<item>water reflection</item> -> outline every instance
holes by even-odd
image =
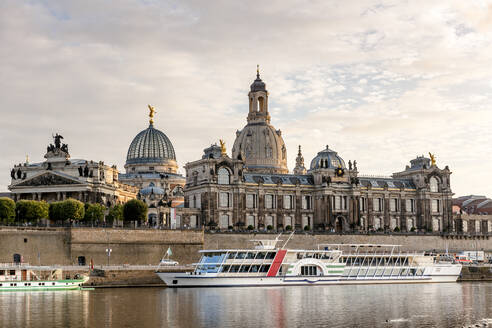
[[[363,327],[454,327],[478,323],[481,319],[492,317],[492,284],[482,283],[446,284],[331,286],[279,287],[263,288],[179,289],[144,288],[120,289],[98,289],[94,291],[22,292],[0,292],[0,327],[7,327],[291,327]]]

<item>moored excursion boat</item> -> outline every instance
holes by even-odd
[[[49,279],[45,279],[36,274],[36,271],[46,271],[46,267],[41,267],[31,266],[28,264],[8,263],[6,264],[0,264],[0,291],[19,291],[64,290],[74,290],[81,289],[81,285],[89,280],[89,276],[80,276],[80,278],[72,279],[60,279],[61,270],[53,270],[49,275]]]
[[[200,262],[194,264],[194,271],[185,273],[177,273],[155,272],[170,287],[205,287],[315,285],[348,284],[416,283],[456,282],[461,272],[461,265],[449,262],[440,262],[435,256],[427,255],[422,252],[402,252],[399,245],[367,244],[320,244],[316,250],[307,250],[285,249],[286,242],[281,248],[276,248],[276,244],[281,241],[277,238],[273,240],[251,240],[255,245],[255,249],[202,250]]]

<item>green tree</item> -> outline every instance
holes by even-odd
[[[95,203],[97,204],[86,204],[85,206],[85,210],[84,221],[89,222],[99,221],[99,222],[103,221],[105,208],[103,205],[99,204]]]
[[[84,218],[85,211],[83,203],[77,200],[73,199],[66,199],[68,200],[57,202],[51,203],[49,207],[49,218],[54,221],[63,221],[71,219],[74,220],[80,220]]]
[[[5,223],[12,223],[15,219],[15,202],[11,199],[7,197],[0,197],[0,221],[2,221]]]
[[[48,218],[49,214],[49,205],[44,201],[25,200],[21,200],[16,203],[16,217],[18,222],[36,222],[41,219]]]
[[[71,219],[72,220],[82,220],[84,217],[85,212],[84,205],[83,203],[77,200],[73,199],[68,199],[62,202],[62,216],[63,220]]]
[[[136,199],[132,199],[124,204],[123,209],[123,216],[125,221],[136,221],[140,222],[145,220],[147,215],[148,208],[147,204],[140,200]]]
[[[62,202],[54,202],[49,204],[49,219],[53,221],[61,221],[63,220],[62,215]]]
[[[107,217],[107,221],[110,223],[114,222],[115,221],[123,221],[123,205],[118,204],[111,208],[110,209]]]

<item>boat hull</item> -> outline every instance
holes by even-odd
[[[13,291],[45,291],[68,290],[77,290],[81,289],[81,285],[89,280],[88,276],[81,279],[62,280],[46,281],[0,281],[0,292]]]
[[[459,272],[446,274],[424,276],[412,278],[408,277],[402,278],[361,278],[351,279],[343,277],[323,277],[301,276],[284,276],[268,277],[264,276],[248,277],[212,277],[196,276],[184,273],[180,274],[172,273],[156,273],[164,282],[169,287],[241,287],[264,286],[287,286],[310,285],[332,285],[355,284],[393,284],[426,283],[435,283],[456,282],[459,276]]]

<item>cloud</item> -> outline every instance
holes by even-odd
[[[5,190],[9,182],[8,170],[28,154],[32,161],[41,161],[52,132],[60,132],[70,146],[72,157],[100,160],[123,167],[128,146],[135,135],[147,126],[147,103],[157,108],[156,124],[173,142],[180,166],[201,157],[202,149],[223,137],[231,147],[237,130],[246,125],[247,93],[258,63],[268,88],[273,126],[282,130],[288,149],[289,168],[294,168],[297,144],[302,144],[306,163],[328,144],[346,159],[357,159],[360,170],[366,173],[390,174],[403,169],[412,157],[431,151],[437,153],[439,166],[449,165],[453,173],[453,190],[458,194],[474,193],[487,194],[492,173],[486,169],[491,153],[491,62],[492,38],[490,26],[492,7],[482,2],[376,1],[339,2],[255,1],[246,2],[214,1],[148,1],[124,0],[116,2],[66,1],[58,3],[5,0],[0,5],[0,106],[3,156],[0,162],[0,189]]]

